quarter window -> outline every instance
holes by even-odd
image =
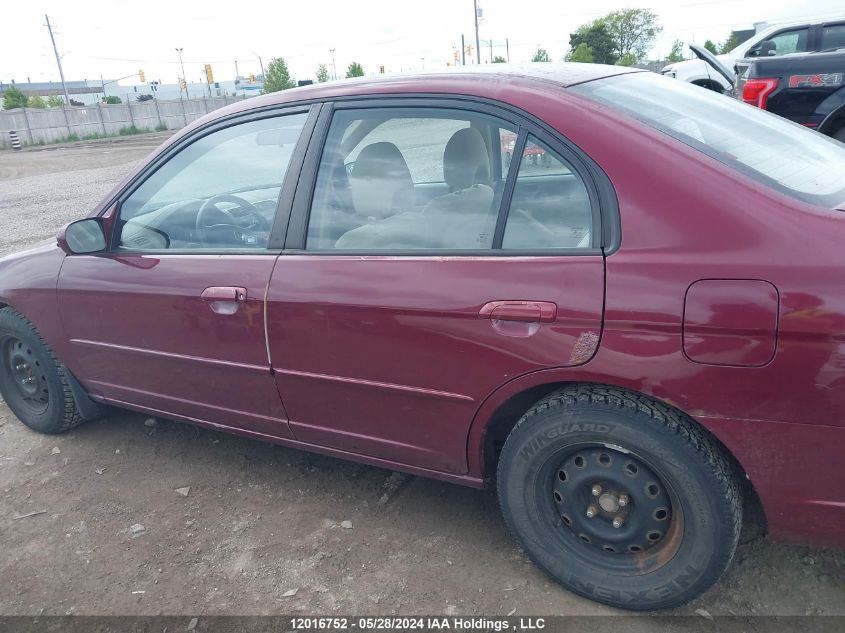
[[[293,148],[298,139],[307,115],[303,113],[275,117],[237,124],[199,138],[177,153],[143,182],[122,204],[120,210],[118,248],[126,250],[207,249],[266,249],[281,187]]]
[[[590,247],[591,209],[585,186],[566,161],[535,139],[530,138],[522,155],[514,157],[519,131],[514,125],[485,114],[441,108],[376,108],[368,110],[346,110],[335,113],[321,158],[310,213],[306,249],[323,251],[486,250],[495,248],[494,237],[509,172],[518,173],[502,248],[514,249]]]
[[[588,191],[583,181],[565,160],[544,144],[529,135],[518,171],[504,235],[503,249],[569,248],[587,248],[591,246],[591,233],[592,215]]]

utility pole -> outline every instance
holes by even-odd
[[[465,41],[465,37],[462,33],[461,38],[461,60],[462,66],[466,66],[466,57],[465,53],[466,49]]]
[[[336,66],[335,53],[335,49],[333,48],[329,50],[329,51],[332,57],[332,76],[333,80],[337,80]]]
[[[489,41],[490,63],[492,64],[493,62],[493,43],[492,39],[490,40]]]
[[[185,74],[184,65],[182,55],[183,48],[177,48],[175,49],[179,56],[182,73],[182,77],[185,82],[185,95],[189,100],[189,93],[187,83],[187,78]],[[181,95],[181,89],[180,92]]]
[[[479,40],[478,17],[478,0],[473,0],[474,4],[474,20],[475,28],[476,50],[477,64],[480,65],[480,51]]]
[[[505,42],[506,46],[506,59],[508,63],[509,61],[509,41],[507,37]]]
[[[265,76],[265,72],[263,64],[262,57],[256,53],[255,52],[251,53],[256,56],[258,58],[260,65],[262,77],[263,79]]]
[[[49,16],[45,14],[46,25],[50,36],[57,64],[62,85],[67,105],[70,105],[70,99],[63,72],[60,55],[59,55],[49,19]]]

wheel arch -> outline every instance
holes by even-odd
[[[838,131],[840,127],[845,126],[845,103],[828,114],[818,126],[817,131],[828,136],[832,136],[834,132]]]
[[[40,329],[26,312],[8,302],[4,297],[0,297],[0,310],[8,308],[20,315],[34,328],[36,335],[40,337],[49,350],[66,379],[75,401],[80,415],[84,421],[89,421],[102,417],[108,412],[108,407],[92,399],[89,393],[67,366],[60,359],[54,350],[44,338]]]
[[[766,517],[762,501],[744,467],[731,448],[701,422],[668,399],[662,398],[639,386],[628,384],[621,380],[612,380],[599,376],[562,377],[554,376],[557,370],[546,370],[523,376],[505,384],[487,398],[479,408],[470,429],[467,450],[467,455],[470,472],[483,478],[488,484],[494,478],[501,449],[511,430],[532,405],[556,390],[573,385],[591,385],[621,389],[644,396],[672,409],[691,420],[722,450],[734,467],[740,480],[746,502],[746,512],[762,529],[766,531]]]

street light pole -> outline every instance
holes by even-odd
[[[333,80],[337,80],[336,66],[335,53],[335,49],[333,48],[329,51],[332,57],[332,70]]]
[[[45,14],[46,24],[49,32],[57,63],[61,81],[67,105],[70,105],[70,99],[63,72],[60,55],[59,55],[49,19],[49,16]]]
[[[477,64],[480,65],[480,54],[478,20],[478,0],[474,0],[474,14],[475,28],[476,50]]]
[[[185,96],[189,99],[189,95],[187,83],[187,78],[185,74],[184,65],[182,55],[183,48],[177,48],[175,49],[179,56],[181,69],[182,73],[182,77],[185,82]],[[181,95],[181,88],[180,93]]]

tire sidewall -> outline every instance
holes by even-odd
[[[735,536],[725,523],[735,525],[728,506],[715,492],[721,486],[706,458],[695,459],[698,453],[690,450],[690,437],[657,423],[647,414],[595,403],[580,403],[572,407],[550,407],[521,421],[508,440],[502,455],[498,483],[500,500],[508,525],[534,561],[547,573],[573,591],[597,601],[631,609],[657,609],[677,605],[702,592],[720,575],[725,565],[714,553],[724,549],[728,543],[732,554]],[[663,565],[634,577],[636,589],[632,589],[632,576],[617,576],[589,566],[559,545],[560,531],[569,529],[559,521],[557,526],[543,520],[543,508],[551,504],[551,483],[543,476],[550,464],[560,463],[567,448],[578,444],[599,444],[626,449],[648,464],[670,489],[674,505],[679,504],[682,514],[682,537],[673,556]]]
[[[17,338],[31,349],[43,372],[48,390],[48,403],[46,409],[39,413],[34,412],[22,405],[11,375],[4,359],[0,359],[0,391],[6,404],[25,425],[38,432],[50,434],[60,432],[63,418],[63,386],[60,379],[57,365],[37,334],[22,316],[8,310],[0,310],[0,352],[5,339],[10,336]]]

